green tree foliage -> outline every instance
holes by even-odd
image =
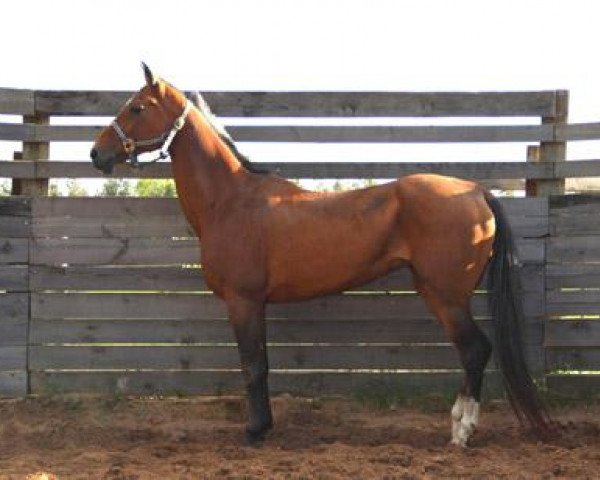
[[[128,180],[122,179],[108,179],[103,185],[102,189],[99,193],[99,196],[106,197],[123,197],[132,195],[132,188],[131,184]]]
[[[135,188],[136,195],[140,197],[176,197],[176,191],[174,181],[171,179],[140,179]]]
[[[87,195],[87,192],[85,188],[79,184],[76,180],[71,179],[66,182],[67,194],[70,197],[82,197]]]

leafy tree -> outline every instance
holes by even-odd
[[[80,197],[87,196],[87,192],[85,188],[79,184],[76,180],[68,179],[66,185],[67,189],[67,193],[69,197]]]
[[[140,179],[135,188],[136,195],[140,197],[176,197],[176,190],[174,182],[172,179]]]
[[[130,182],[124,179],[109,179],[103,184],[102,189],[99,193],[99,196],[106,197],[120,197],[131,196],[132,192],[132,188]]]

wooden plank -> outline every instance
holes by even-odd
[[[34,141],[36,137],[36,129],[35,125],[25,124],[0,123],[0,141],[14,141],[18,142],[25,141]]]
[[[491,188],[516,189],[523,188],[521,183],[501,181],[503,179],[522,179],[526,177],[539,178],[556,178],[552,165],[508,161],[502,162],[406,162],[399,163],[387,162],[355,162],[351,163],[329,162],[256,162],[260,167],[287,178],[330,179],[359,178],[394,179],[404,176],[419,173],[434,173],[482,181]],[[66,161],[54,160],[42,163],[22,161],[18,162],[0,161],[0,176],[18,178],[107,178],[103,173],[95,169],[89,161]],[[120,164],[116,166],[111,178],[173,178],[169,161],[149,165],[143,169],[133,169],[128,166]]]
[[[9,293],[0,295],[0,346],[4,347],[25,345],[27,338],[29,306],[29,296],[25,293]],[[0,368],[3,368],[1,362]]]
[[[584,348],[595,347],[600,347],[600,321],[596,320],[550,320],[546,322],[546,329],[544,337],[544,346],[549,348],[566,347],[580,347]]]
[[[41,237],[55,236],[78,237],[170,237],[195,237],[195,233],[183,216],[178,200],[167,198],[102,198],[90,197],[80,198],[54,198],[37,198],[33,204],[33,235]]]
[[[223,302],[212,295],[195,294],[163,293],[150,294],[116,293],[88,294],[82,293],[31,293],[31,318],[96,319],[226,319],[226,312]],[[273,319],[378,319],[433,318],[420,297],[416,294],[402,295],[389,295],[341,294],[302,302],[268,305],[267,317]],[[532,316],[539,316],[544,312],[539,294],[523,294],[523,301],[526,314]],[[472,301],[473,314],[478,317],[488,315],[486,295],[475,295]]]
[[[18,346],[10,345],[12,346],[0,346],[0,368],[3,372],[7,371],[24,370],[27,368],[28,347],[24,345]]]
[[[558,263],[546,265],[546,288],[550,289],[573,288],[600,288],[600,264],[590,263],[592,264],[569,264]]]
[[[190,371],[168,372],[84,372],[31,372],[31,388],[33,394],[42,394],[68,392],[119,393],[137,395],[164,394],[221,394],[227,392],[243,393],[243,383],[240,373],[236,371],[224,372],[202,372]],[[462,374],[457,372],[407,373],[387,373],[304,372],[292,373],[273,371],[268,375],[271,393],[280,393],[287,392],[300,395],[319,396],[337,394],[354,394],[368,391],[372,393],[382,391],[415,395],[434,392],[445,393],[455,393],[462,381]],[[501,390],[499,376],[487,373],[484,385],[484,394],[487,398],[500,395]]]
[[[588,235],[597,233],[597,220],[600,213],[600,196],[588,195],[569,195],[562,197],[553,197],[550,199],[551,207],[550,223],[552,231],[554,235]]]
[[[31,218],[31,199],[19,196],[12,196],[8,197],[0,197],[0,217],[22,217]]]
[[[34,91],[25,89],[0,88],[0,114],[18,115],[22,116],[35,114],[35,110]]]
[[[578,123],[557,125],[555,131],[556,141],[564,142],[568,141],[591,140],[596,140],[600,138],[600,125],[599,121],[594,123]]]
[[[0,160],[0,177],[11,178],[22,178],[27,179],[36,177],[35,168],[35,162],[31,161],[12,161]]]
[[[571,178],[594,177],[600,177],[600,160],[569,160],[564,162],[557,162],[554,164],[556,176],[560,178]],[[594,138],[599,140],[600,135]]]
[[[12,398],[18,397],[22,397],[28,394],[28,381],[27,372],[23,369],[18,371],[8,371],[0,372],[0,396]]]
[[[31,346],[29,356],[31,370],[115,370],[187,370],[238,369],[240,364],[237,345],[225,346]],[[278,346],[270,345],[268,349],[270,369],[426,369],[461,369],[457,351],[450,345],[432,346],[414,346],[393,345],[359,346],[355,345],[335,346]],[[16,361],[21,359],[16,357],[17,352],[9,359]],[[0,360],[4,358],[4,351],[0,347]],[[24,369],[25,351],[23,346],[22,359]]]
[[[168,238],[150,238],[125,237],[121,238],[36,238],[31,241],[31,264],[61,266],[65,264],[74,265],[168,265],[195,264],[200,263],[200,247],[197,239],[193,238],[172,239]],[[522,239],[517,242],[519,257],[523,263],[543,263],[544,251],[544,242],[537,239]],[[7,245],[12,245],[13,240],[7,239]],[[0,259],[2,248],[0,244]]]
[[[100,198],[94,197],[72,198],[51,197],[34,199],[33,208],[33,231],[35,236],[87,237],[156,236],[196,236],[181,212],[181,208],[177,199],[167,198]],[[519,236],[542,236],[548,234],[547,205],[534,199],[519,199],[513,202],[502,199],[514,233]]]
[[[576,347],[578,348],[546,348],[546,369],[551,372],[560,371],[600,371],[600,349],[596,347],[590,348]]]
[[[39,197],[31,200],[32,213],[36,217],[51,217],[75,216],[82,218],[104,219],[110,216],[114,218],[130,220],[140,217],[146,218],[155,216],[160,217],[165,221],[172,216],[181,216],[181,209],[179,201],[174,198],[98,197]],[[504,197],[499,199],[505,211],[511,217],[546,217],[548,213],[547,200],[538,198],[516,198]],[[5,213],[0,202],[0,215]],[[36,223],[41,219],[35,218]]]
[[[547,246],[547,253],[548,263],[592,263],[600,261],[600,235],[583,235],[579,236],[559,237],[552,237],[548,239]]]
[[[208,290],[201,269],[176,266],[156,267],[139,265],[129,266],[94,266],[84,265],[62,266],[35,265],[30,268],[30,287],[32,291],[49,290],[91,291],[113,291],[117,290],[138,291],[170,291],[188,292]],[[353,292],[407,292],[415,290],[411,272],[405,267],[368,283],[349,290]],[[523,292],[541,294],[545,292],[543,283],[544,269],[542,265],[524,264],[520,271]],[[478,288],[483,289],[487,286],[487,277],[485,273]],[[23,274],[27,274],[25,266],[17,266],[25,270]],[[19,287],[10,287],[14,290]]]
[[[320,143],[342,142],[355,143],[377,143],[470,142],[532,142],[551,141],[554,137],[553,127],[548,125],[452,126],[285,126],[278,125],[269,126],[228,126],[227,131],[237,142],[297,142]],[[83,142],[95,140],[103,127],[97,126],[55,125],[0,125],[0,139],[9,140],[19,140],[26,136],[27,141],[42,142],[58,141],[63,142]]]
[[[226,319],[206,320],[173,320],[169,319],[149,320],[107,320],[85,319],[81,320],[35,319],[31,321],[30,340],[31,345],[56,344],[93,344],[98,343],[119,344],[231,344],[235,343],[232,327]],[[394,319],[374,319],[368,317],[364,319],[344,320],[275,320],[271,319],[267,321],[267,338],[270,343],[291,344],[376,344],[405,343],[448,344],[449,340],[444,330],[437,320],[410,318],[400,320]],[[529,320],[524,327],[524,343],[529,346],[541,345],[544,324],[540,321]],[[483,319],[476,322],[487,335],[491,335],[493,327],[491,320]]]
[[[589,398],[596,396],[600,393],[600,375],[592,374],[555,374],[551,375],[547,375],[546,380],[547,387],[549,391],[559,393],[565,396]]]
[[[0,291],[19,292],[28,291],[29,287],[29,270],[27,265],[4,265],[0,264]]]
[[[202,272],[199,268],[184,268],[180,266],[154,267],[140,266],[101,266],[97,267],[83,266],[31,266],[31,291],[48,290],[93,291],[113,290],[158,291],[208,291]]]
[[[461,117],[490,116],[555,116],[555,91],[524,92],[257,92],[209,92],[201,93],[216,115],[230,117],[370,117],[374,116],[391,117],[457,116]],[[104,91],[59,91],[37,90],[35,96],[37,112],[53,115],[78,115],[113,116],[134,92]]]
[[[27,237],[29,236],[31,229],[31,221],[29,217],[21,216],[0,216],[0,235],[4,238]],[[0,250],[10,247],[0,246]]]
[[[201,260],[198,239],[145,238],[122,238],[36,238],[31,241],[31,263],[35,265],[49,265],[60,266],[64,264],[109,265],[168,265],[197,264]]]
[[[29,241],[24,238],[0,238],[0,264],[14,264],[21,263],[19,264],[27,263],[29,258]]]

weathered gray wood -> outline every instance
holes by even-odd
[[[193,237],[195,234],[181,213],[181,208],[177,199],[161,198],[55,198],[36,199],[33,204],[33,232],[35,236],[42,237],[53,236],[86,237]]]
[[[226,314],[223,302],[210,294],[170,294],[158,293],[154,294],[110,293],[95,294],[75,293],[31,293],[31,318],[53,318],[76,319],[84,318],[125,319],[225,319]],[[267,318],[276,319],[376,319],[433,318],[420,297],[416,294],[386,295],[345,294],[319,298],[304,302],[268,305]],[[536,317],[543,313],[542,303],[539,295],[524,293],[523,298],[525,314]],[[487,300],[484,294],[475,294],[472,301],[473,314],[478,317],[487,316]]]
[[[0,370],[4,371],[25,370],[27,367],[27,355],[28,351],[27,346],[23,345],[19,346],[14,346],[0,346]]]
[[[124,238],[41,238],[33,239],[31,243],[31,263],[35,265],[51,265],[60,266],[64,264],[75,265],[79,264],[94,265],[168,265],[197,264],[200,260],[200,251],[197,239],[145,238]]]
[[[557,177],[551,165],[538,165],[521,162],[426,162],[422,163],[406,162],[399,163],[385,162],[346,163],[332,162],[296,162],[292,163],[260,162],[259,166],[281,176],[289,178],[329,179],[360,178],[393,179],[417,173],[435,173],[480,181],[490,188],[513,189],[523,188],[520,182],[500,181],[504,179],[522,179],[527,177],[552,179]],[[103,173],[94,169],[90,161],[64,161],[54,160],[45,163],[0,161],[0,176],[16,178],[108,178]],[[133,169],[124,165],[116,165],[112,178],[172,178],[170,162],[162,162],[147,166],[143,169]]]
[[[16,371],[0,371],[0,396],[13,398],[18,397],[24,397],[28,392],[28,385],[27,372],[24,370],[20,370]]]
[[[596,177],[600,176],[600,160],[570,160],[563,162],[558,162],[554,164],[555,178],[571,178],[592,177]]]
[[[30,369],[35,370],[68,370],[72,369],[95,370],[122,369],[127,370],[192,370],[235,369],[239,368],[239,354],[236,346],[107,346],[98,345],[94,346],[30,346]],[[460,369],[459,356],[453,346],[388,345],[360,346],[356,345],[332,346],[288,345],[284,346],[270,345],[268,349],[269,353],[269,364],[271,369],[422,369]],[[8,352],[4,355],[4,349],[0,348],[0,361],[7,355],[11,365],[21,360],[24,369],[25,351],[23,346],[22,352]]]
[[[549,391],[559,393],[565,396],[576,397],[591,398],[597,396],[600,391],[600,375],[594,374],[549,374],[546,378],[547,387]]]
[[[542,122],[544,126],[552,126],[554,133],[554,138],[550,139],[545,139],[541,141],[539,151],[539,163],[550,163],[555,166],[558,163],[563,163],[566,159],[566,142],[557,138],[555,130],[567,123],[569,98],[569,91],[556,91],[556,111],[554,115],[544,116]],[[565,180],[563,178],[554,180],[535,180],[535,191],[538,196],[544,196],[560,194],[564,194],[565,190]]]
[[[219,394],[227,392],[241,393],[244,389],[240,373],[236,371],[200,372],[191,371],[169,372],[133,372],[119,371],[117,372],[33,372],[31,376],[32,393],[41,394],[64,392],[83,392],[135,394],[139,395],[158,394]],[[375,393],[381,391],[415,395],[434,392],[443,393],[455,393],[462,381],[463,374],[458,372],[404,373],[389,372],[381,373],[310,372],[288,373],[274,370],[270,374],[269,382],[270,390],[274,393],[289,392],[295,394],[313,395],[350,394],[365,392]],[[484,394],[488,398],[498,396],[502,390],[499,377],[490,371],[484,383]]]
[[[186,268],[179,266],[156,267],[142,266],[121,266],[117,267],[105,266],[92,267],[88,266],[41,266],[37,265],[31,267],[30,285],[32,291],[48,290],[93,291],[113,290],[158,291],[208,291],[202,272],[199,268]]]
[[[596,122],[593,123],[560,124],[556,125],[555,134],[556,140],[564,142],[568,141],[589,140],[597,140],[600,136],[600,123]]]
[[[546,353],[546,367],[548,371],[596,371],[600,370],[600,349],[596,347],[592,348],[587,348],[579,347],[577,348],[547,348]]]
[[[388,117],[461,116],[465,117],[486,116],[554,116],[556,109],[555,91],[530,92],[323,92],[231,92],[203,92],[202,94],[216,115],[228,117],[321,117],[325,116],[340,117],[364,117],[379,116]],[[123,104],[134,92],[97,91],[49,91],[39,90],[35,92],[36,111],[53,115],[102,115],[113,116]]]
[[[548,239],[547,247],[548,263],[590,263],[600,261],[600,235],[580,235],[582,236],[556,237],[552,237]]]
[[[8,197],[0,197],[0,217],[26,217],[28,220],[31,215],[31,199],[27,197],[13,196]]]
[[[29,258],[29,241],[24,238],[0,238],[0,264],[23,264],[28,262]]]
[[[0,264],[0,290],[12,292],[21,292],[28,291],[29,287],[29,270],[27,265],[4,265]]]
[[[29,236],[31,228],[31,222],[30,218],[23,216],[0,216],[0,236],[4,238],[27,237]]]
[[[97,266],[81,265],[58,266],[35,265],[30,267],[30,287],[32,291],[57,290],[82,291],[147,291],[192,292],[208,290],[202,270],[196,267],[178,266],[155,267],[142,265],[124,266],[111,266],[101,265]],[[349,289],[354,292],[406,292],[415,290],[411,272],[406,268],[402,268],[371,282]],[[543,265],[527,264],[520,269],[521,286],[524,292],[542,294],[544,290],[544,269]],[[478,288],[485,289],[487,284],[487,277],[485,273]],[[27,273],[26,266],[18,266],[25,277]],[[11,280],[0,280],[11,285]],[[19,289],[16,285],[13,290]],[[15,278],[15,283],[20,279]],[[11,278],[12,272],[7,278]]]
[[[51,344],[158,344],[234,344],[235,340],[231,326],[226,319],[208,320],[172,320],[168,319],[148,320],[118,320],[85,319],[79,320],[35,319],[31,321],[30,341],[32,345]],[[416,344],[449,344],[449,339],[437,320],[410,318],[398,320],[365,318],[350,320],[286,320],[268,319],[267,324],[267,338],[270,343],[289,344],[388,344],[393,343]],[[524,328],[524,341],[528,347],[542,345],[544,321],[528,320]],[[477,324],[490,336],[493,327],[490,319],[476,319]]]
[[[183,239],[122,237],[124,238],[39,238],[31,240],[31,264],[36,265],[49,265],[60,266],[65,264],[74,265],[146,265],[150,266],[190,264],[198,264],[200,260],[200,249],[197,238]],[[521,239],[517,244],[519,256],[522,262],[531,263],[543,263],[544,249],[543,243],[537,239]]]
[[[34,141],[36,134],[36,129],[34,125],[22,124],[0,123],[0,141]]]
[[[322,143],[338,142],[367,143],[478,142],[528,142],[551,141],[554,137],[553,127],[547,125],[453,126],[284,126],[228,126],[227,130],[236,142],[299,142]],[[18,125],[0,124],[0,140],[26,140],[32,142],[78,142],[93,141],[104,127],[98,126],[54,125],[40,125],[28,124]]]
[[[600,320],[548,320],[546,324],[544,343],[545,347],[581,347],[585,348],[592,347],[600,347]]]
[[[29,298],[27,293],[8,293],[0,295],[0,345],[2,348],[7,347],[13,347],[26,345],[29,308]],[[3,369],[1,362],[0,369]]]
[[[31,115],[35,114],[35,107],[34,90],[18,89],[0,88],[0,114],[21,115]]]
[[[600,264],[572,264],[556,263],[546,265],[546,287],[549,289],[572,288],[600,288]]]

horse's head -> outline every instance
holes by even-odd
[[[167,149],[176,133],[182,128],[191,105],[181,93],[154,75],[146,65],[142,64],[147,84],[123,106],[112,123],[101,131],[96,140],[90,154],[94,166],[106,174],[110,174],[115,164],[129,161],[133,166],[137,165],[137,154],[160,149],[158,159],[167,157]]]

